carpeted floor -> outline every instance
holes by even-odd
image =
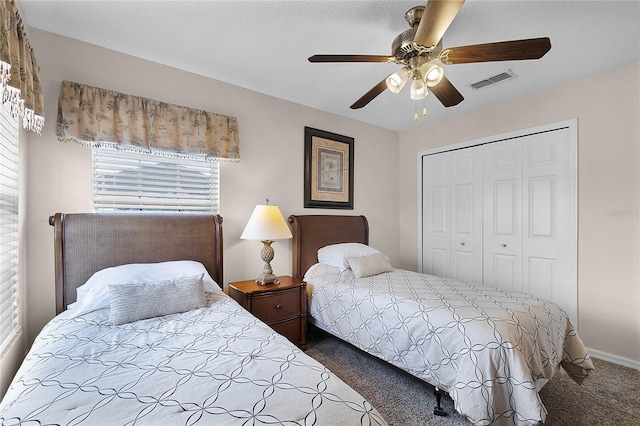
[[[373,404],[391,426],[434,425],[470,425],[465,417],[455,412],[450,397],[443,398],[443,407],[450,414],[446,417],[433,416],[433,409],[436,403],[433,387],[418,379],[327,334],[312,328],[308,337],[306,353],[326,366]],[[540,392],[541,398],[548,411],[546,425],[608,425],[612,426],[631,425],[640,425],[640,371],[594,358],[595,371],[582,385],[578,385],[566,375],[557,375]]]

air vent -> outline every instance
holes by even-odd
[[[504,81],[518,77],[513,71],[507,69],[507,71],[477,82],[470,85],[473,89],[479,89],[485,87]]]

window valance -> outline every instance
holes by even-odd
[[[0,90],[2,94],[2,103],[10,102],[11,115],[16,118],[21,118],[23,126],[26,130],[40,134],[44,125],[43,102],[43,97],[41,85],[38,75],[39,69],[32,49],[27,38],[22,21],[17,8],[13,0],[0,0]]]
[[[152,100],[63,80],[59,98],[57,124],[57,136],[61,142],[71,141],[92,146],[111,146],[120,149],[188,157],[205,157],[209,159],[239,159],[239,143],[237,118]]]

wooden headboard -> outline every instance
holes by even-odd
[[[365,216],[315,215],[290,215],[288,220],[293,236],[293,257],[292,273],[295,278],[302,279],[305,273],[313,264],[317,263],[317,250],[327,245],[349,242],[369,243],[369,233],[368,222]]]
[[[49,222],[54,228],[55,277],[56,297],[56,314],[64,311],[68,305],[76,301],[76,289],[96,272],[105,268],[130,263],[151,263],[176,260],[193,260],[201,262],[215,281],[222,287],[223,283],[222,217],[218,215],[138,214],[66,214],[58,213],[50,217]]]

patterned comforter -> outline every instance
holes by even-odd
[[[584,346],[564,311],[557,305],[523,293],[509,293],[490,287],[476,286],[439,277],[402,270],[396,270],[357,280],[350,269],[342,272],[328,265],[316,264],[304,276],[310,296],[310,315],[320,327],[365,351],[382,359],[448,392],[454,402],[456,410],[478,424],[536,424],[545,419],[546,411],[537,392],[562,366],[579,384],[594,367]]]
[[[108,323],[109,309],[102,309],[73,319],[63,312],[44,327],[20,368],[0,406],[0,425],[60,424],[65,425],[193,425],[265,424],[308,425],[316,424],[374,425],[386,424],[377,411],[361,396],[325,368],[250,314],[222,292],[209,294],[208,307],[177,314],[116,326]]]

